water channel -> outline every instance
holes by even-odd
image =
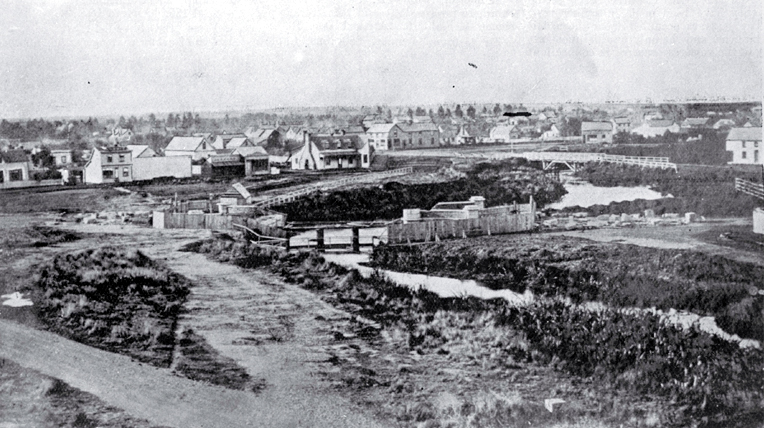
[[[561,180],[568,193],[558,202],[547,205],[545,208],[558,209],[577,206],[584,208],[596,205],[608,205],[613,202],[631,201],[639,199],[651,200],[674,197],[671,195],[662,196],[661,193],[644,186],[626,187],[608,187],[596,186],[588,182],[575,180],[570,173],[562,173]]]

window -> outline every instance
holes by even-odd
[[[433,138],[431,138],[431,145],[434,146],[435,144],[435,139]]]
[[[113,157],[109,155],[108,157],[107,155],[107,163],[112,163],[113,161]]]
[[[67,158],[66,156],[62,156],[60,161],[62,164],[66,164],[67,162]]]
[[[3,183],[4,181],[4,172],[2,171],[0,171],[0,183]]]
[[[107,170],[103,170],[102,173],[103,179],[113,179],[114,177],[114,171],[109,169],[105,169]]]
[[[742,153],[742,159],[746,159],[747,157],[747,153],[748,152],[744,151]]]
[[[124,163],[125,161],[125,156],[124,154],[120,154],[119,157],[119,161],[120,163]]]
[[[14,170],[10,170],[9,173],[9,181],[22,181],[23,179],[23,173],[21,169],[18,169]]]
[[[742,148],[746,148],[746,141],[742,141]]]
[[[122,177],[129,177],[129,168],[127,167],[123,167],[122,172]]]
[[[363,156],[363,163],[368,163],[368,156],[369,155],[365,154]]]
[[[374,139],[370,139],[367,141],[371,144],[372,144],[376,141]]]
[[[759,161],[759,152],[760,151],[756,150],[754,152],[754,163],[758,163]]]
[[[423,144],[422,138],[419,138],[418,142],[420,146]]]
[[[754,147],[757,148],[759,147],[759,142],[757,141],[754,142]]]

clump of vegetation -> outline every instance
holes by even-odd
[[[516,203],[527,203],[532,196],[539,207],[558,200],[567,192],[560,183],[541,171],[530,167],[524,159],[511,159],[496,163],[482,163],[477,165],[468,172],[466,178],[440,183],[436,186],[429,184],[414,184],[408,185],[392,182],[379,187],[372,187],[324,193],[319,192],[273,209],[287,214],[289,219],[295,221],[333,221],[389,219],[400,218],[403,209],[413,208],[428,209],[440,202],[467,200],[472,196],[484,196],[488,206]]]
[[[537,238],[501,236],[410,246],[380,246],[375,248],[371,259],[374,265],[398,271],[421,273],[477,280],[494,289],[507,288],[521,293],[528,289],[537,295],[566,297],[574,302],[599,301],[618,307],[652,307],[692,311],[699,314],[715,316],[719,326],[729,332],[743,337],[764,340],[764,302],[749,295],[751,287],[764,288],[764,268],[754,264],[735,261],[719,256],[685,250],[651,249],[631,245],[596,243],[581,239],[561,237]]]
[[[0,248],[42,247],[56,244],[64,242],[70,242],[81,239],[81,234],[75,232],[67,231],[45,226],[37,225],[22,228],[6,230],[0,238]]]
[[[221,355],[200,336],[191,329],[185,329],[182,333],[178,343],[179,347],[179,354],[175,367],[176,371],[191,379],[223,386],[232,389],[260,392],[265,386],[265,381],[260,379],[254,379],[232,359]]]
[[[725,168],[680,168],[679,174],[670,169],[642,168],[638,166],[606,163],[589,163],[575,173],[576,177],[583,179],[597,186],[611,187],[616,186],[649,186],[654,190],[674,197],[649,201],[642,200],[619,202],[605,206],[599,205],[587,208],[571,207],[566,211],[587,211],[594,215],[621,213],[640,213],[647,209],[653,209],[658,215],[668,212],[695,212],[700,215],[711,217],[730,216],[748,216],[760,201],[751,196],[735,191],[733,180],[737,177],[757,182],[761,180],[761,172],[741,171]]]
[[[33,291],[37,296],[39,318],[53,331],[88,345],[127,355],[142,361],[163,367],[170,366],[175,341],[174,330],[179,312],[189,292],[187,280],[157,265],[139,251],[107,248],[57,256],[42,268]]]
[[[672,424],[685,424],[691,421],[704,425],[749,426],[764,418],[764,377],[752,374],[764,372],[764,353],[757,349],[742,349],[736,344],[702,332],[695,326],[686,329],[665,324],[658,316],[647,314],[627,314],[613,309],[594,312],[576,308],[561,302],[552,302],[519,308],[503,307],[499,323],[523,331],[532,348],[548,361],[559,360],[558,369],[583,377],[592,378],[643,394],[656,394],[678,404],[677,412],[669,419]]]
[[[327,262],[316,253],[278,256],[269,267],[287,280],[321,293],[324,299],[352,313],[379,323],[377,328],[365,323],[358,329],[361,336],[373,343],[386,343],[401,354],[412,353],[444,363],[472,366],[485,375],[494,370],[514,376],[524,369],[538,382],[538,370],[553,369],[584,382],[585,396],[580,390],[573,392],[582,401],[549,415],[539,404],[519,397],[482,401],[477,397],[455,400],[445,408],[430,393],[420,392],[415,383],[421,369],[401,366],[390,371],[368,369],[335,357],[331,361],[344,367],[338,375],[345,386],[360,390],[379,387],[386,391],[385,412],[405,424],[445,421],[486,426],[502,426],[532,423],[580,423],[585,420],[601,423],[640,425],[648,417],[654,426],[753,426],[764,417],[764,378],[752,375],[764,371],[764,353],[756,349],[745,349],[692,327],[687,329],[665,324],[659,316],[638,312],[630,313],[612,309],[589,311],[558,300],[515,307],[500,299],[484,300],[468,297],[441,298],[426,290],[401,287],[378,275],[367,278]],[[672,270],[673,275],[716,280],[729,273],[730,266],[718,265],[700,273],[694,263],[681,263]],[[502,246],[534,257],[569,261],[580,256],[581,247],[569,257],[566,250],[546,255],[543,248],[533,250],[502,242]],[[483,260],[460,249],[466,260],[462,268]],[[221,244],[219,254],[232,254],[236,243]],[[529,265],[529,278],[537,276],[540,263]],[[564,270],[557,270],[557,280],[565,276]],[[587,248],[590,255],[598,254],[595,248]],[[242,259],[226,256],[232,263]],[[419,251],[431,257],[433,252]],[[648,264],[645,271],[656,269]],[[655,262],[662,266],[660,256]]]

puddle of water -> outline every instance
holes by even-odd
[[[7,299],[1,304],[5,306],[16,307],[32,306],[34,304],[31,300],[23,298],[22,294],[18,292],[13,293],[0,296],[1,299]]]
[[[380,269],[378,271],[385,277],[395,283],[414,289],[423,288],[436,294],[441,297],[449,297],[472,296],[483,299],[501,298],[516,305],[526,305],[534,300],[533,294],[528,290],[523,294],[508,290],[492,290],[473,280],[462,280],[450,278],[399,272]],[[326,254],[322,256],[328,261],[348,268],[357,269],[361,275],[368,278],[376,269],[360,264],[368,262],[369,256],[365,254]]]
[[[671,195],[663,196],[661,193],[644,186],[634,187],[605,187],[595,186],[586,182],[575,183],[569,182],[563,184],[568,193],[558,202],[549,205],[544,208],[559,209],[576,206],[585,207],[596,205],[607,205],[613,202],[631,201],[639,199],[652,200],[671,197]]]

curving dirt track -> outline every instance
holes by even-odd
[[[232,266],[211,261],[200,255],[176,251],[183,245],[210,232],[192,231],[160,231],[135,227],[70,226],[74,230],[98,233],[95,237],[44,250],[48,256],[55,251],[71,251],[105,245],[131,246],[164,263],[177,272],[197,282],[190,297],[188,311],[180,321],[180,325],[193,328],[221,353],[234,359],[254,377],[266,379],[266,389],[259,394],[232,390],[186,379],[171,371],[142,364],[127,357],[92,348],[9,320],[0,320],[0,358],[11,360],[22,366],[62,380],[72,386],[95,395],[108,404],[157,425],[179,427],[374,427],[385,425],[336,393],[314,373],[328,357],[323,351],[331,342],[329,324],[316,321],[315,316],[321,314],[327,319],[346,319],[348,315],[332,308],[308,292],[262,273],[245,271]],[[250,340],[254,336],[273,337],[279,340]]]

